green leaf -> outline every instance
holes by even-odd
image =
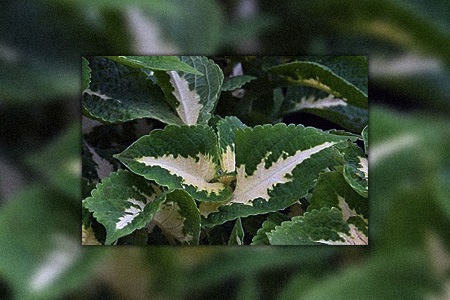
[[[26,163],[43,176],[50,185],[74,199],[79,199],[81,187],[80,181],[81,171],[80,147],[81,131],[80,124],[75,124],[49,144],[44,146],[44,148],[26,158]]]
[[[236,89],[240,88],[247,83],[255,79],[256,79],[256,77],[249,75],[238,75],[240,76],[229,77],[225,78],[221,89],[223,91],[232,91]]]
[[[79,201],[74,201],[66,195],[52,189],[42,186],[34,185],[26,188],[3,204],[0,211],[0,252],[2,257],[0,265],[0,277],[7,282],[13,293],[13,299],[52,299],[63,298],[70,291],[81,286],[90,278],[98,263],[102,262],[105,253],[92,248],[88,251],[80,245],[80,215],[73,212],[79,212]]]
[[[286,78],[287,83],[310,86],[321,90],[342,100],[349,104],[364,108],[368,108],[368,98],[366,94],[350,82],[336,74],[328,68],[317,63],[298,61],[279,65],[269,68],[268,71],[282,76]]]
[[[266,221],[263,222],[262,226],[259,230],[258,228],[257,234],[253,237],[252,241],[252,245],[270,245],[269,238],[268,240],[267,233],[272,231],[276,228],[274,227],[281,225],[282,222],[287,221],[289,220],[287,216],[283,214],[276,212],[275,213],[271,213],[268,217]]]
[[[355,225],[349,224],[343,220],[343,215],[341,211],[334,207],[330,208],[324,207],[319,210],[314,209],[306,213],[302,216],[293,217],[291,221],[287,221],[278,226],[272,231],[267,234],[269,240],[272,245],[301,245],[316,244],[345,245],[367,245],[367,236],[360,231]]]
[[[438,296],[441,289],[441,281],[431,268],[432,263],[430,262],[429,254],[421,250],[407,248],[388,253],[384,252],[371,257],[363,262],[354,266],[350,266],[319,282],[307,291],[307,293],[300,298],[307,300],[324,300],[333,299],[337,300],[356,299],[366,300],[377,299],[395,300],[398,299],[409,299],[416,300],[429,298],[432,295]],[[286,295],[288,299],[294,299]]]
[[[211,60],[205,57],[195,56],[182,56],[181,60],[196,69],[200,73],[205,75],[200,75],[176,71],[160,72],[155,73],[158,83],[163,90],[169,103],[177,113],[182,122],[187,125],[206,124],[211,117],[211,113],[215,108],[220,93],[223,80],[223,74],[220,68]]]
[[[276,211],[288,207],[300,198],[306,195],[313,186],[320,172],[328,167],[338,164],[336,160],[339,154],[333,146],[347,140],[347,136],[335,136],[311,127],[278,124],[273,126],[271,125],[257,126],[253,128],[240,128],[235,130],[236,142],[236,186],[232,196],[227,204],[218,208],[218,212],[211,213],[202,223],[206,226],[223,223],[236,218],[251,215]]]
[[[193,198],[183,190],[175,190],[166,196],[166,200],[162,205],[160,210],[156,214],[153,221],[159,227],[160,227],[164,234],[169,240],[175,239],[183,244],[194,245],[198,245],[200,233],[200,216],[199,211]]]
[[[113,123],[117,123],[142,118],[153,118],[169,124],[180,124],[180,121],[167,104],[159,87],[150,80],[145,72],[140,69],[130,68],[102,57],[95,57],[90,59],[91,75],[91,83],[88,89],[84,91],[82,103],[84,108],[88,111],[89,115],[106,122]]]
[[[217,132],[219,148],[221,170],[225,173],[230,173],[235,172],[235,129],[240,128],[246,127],[238,118],[230,116],[220,120],[217,124]]]
[[[198,75],[203,75],[198,70],[185,63],[181,61],[179,57],[175,56],[106,56],[106,58],[133,68],[143,68],[155,71],[181,71],[186,73],[190,73]]]
[[[287,89],[285,98],[282,104],[279,115],[283,116],[289,113],[300,111],[310,113],[333,122],[350,131],[360,133],[364,126],[366,126],[368,122],[368,110],[357,107],[347,103],[341,99],[335,97],[320,90],[307,86],[289,86]]]
[[[92,191],[91,196],[82,201],[85,208],[92,212],[97,221],[105,226],[107,234],[105,244],[111,244],[119,238],[128,235],[137,229],[141,229],[145,226],[152,220],[166,198],[166,194],[162,192],[148,181],[141,177],[124,170],[120,170],[113,173],[108,177],[103,179],[101,183],[96,185],[96,189]]]
[[[241,219],[239,218],[236,219],[235,224],[231,233],[230,238],[228,242],[228,245],[244,245],[244,231],[242,225]]]
[[[223,201],[229,199],[232,191],[221,182],[214,182],[218,169],[218,159],[217,138],[214,132],[210,127],[201,125],[193,126],[179,126],[169,125],[163,130],[154,130],[148,135],[142,137],[121,153],[115,156],[133,172],[157,183],[172,189],[183,189],[195,199],[201,201]]]
[[[90,69],[88,60],[86,58],[82,57],[82,89],[83,91],[88,88],[90,84],[91,74],[91,69]]]
[[[366,155],[368,152],[369,142],[368,137],[368,133],[369,129],[368,124],[363,130],[361,134],[364,142],[364,148]]]
[[[363,197],[356,192],[345,180],[342,171],[341,167],[337,171],[333,171],[321,173],[318,180],[309,205],[308,207],[308,211],[315,209],[321,209],[322,207],[326,207],[330,208],[335,207],[339,208],[342,212],[344,220],[346,221],[353,216],[359,216],[368,220],[369,212],[369,203],[368,199]]]
[[[355,144],[350,143],[345,151],[345,162],[343,172],[345,179],[352,188],[359,194],[364,197],[368,198],[368,160],[361,149]]]

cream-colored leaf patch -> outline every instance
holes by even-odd
[[[185,78],[180,76],[176,71],[169,71],[170,81],[174,89],[173,94],[178,101],[179,101],[179,105],[176,110],[179,116],[184,123],[188,125],[196,125],[200,112],[203,107],[200,101],[200,96],[196,92],[189,89],[189,84]]]
[[[136,216],[143,211],[145,207],[145,203],[142,202],[135,199],[128,199],[127,201],[133,204],[133,205],[125,209],[124,214],[123,216],[119,218],[119,222],[116,223],[116,229],[121,229],[123,228],[133,221]]]
[[[180,213],[180,208],[176,202],[168,202],[163,204],[160,210],[155,216],[153,220],[161,229],[165,234],[170,236],[182,242],[188,242],[194,239],[192,235],[183,233],[183,225],[186,218],[182,217]]]
[[[293,111],[310,108],[311,109],[323,109],[331,107],[342,106],[347,106],[347,103],[343,100],[335,97],[331,95],[328,96],[328,97],[317,100],[313,97],[309,98],[303,98],[301,102],[297,104],[293,110]]]
[[[367,179],[368,177],[368,159],[363,157],[360,157],[360,160],[358,170],[362,171],[364,174],[364,178]]]
[[[220,162],[222,170],[226,173],[230,173],[235,171],[235,159],[234,144],[230,145],[227,145],[227,146],[225,151],[221,150],[221,158]]]
[[[271,153],[267,153],[266,157],[261,160],[253,174],[249,175],[246,174],[245,165],[241,165],[237,170],[237,177],[236,188],[230,203],[241,203],[249,205],[251,201],[257,198],[262,198],[269,201],[269,196],[268,192],[273,189],[276,184],[280,184],[292,181],[292,172],[296,166],[312,156],[312,155],[330,147],[336,143],[326,142],[306,150],[298,150],[294,155],[284,158],[280,156],[277,161],[272,164],[267,170],[265,167],[265,161]]]
[[[358,228],[353,224],[349,224],[350,232],[349,230],[349,235],[345,234],[341,232],[338,233],[339,235],[344,241],[319,240],[317,242],[324,244],[331,245],[368,245],[368,238],[365,234],[358,230]]]
[[[182,184],[196,187],[197,190],[204,191],[211,193],[219,194],[225,187],[222,183],[218,182],[214,183],[209,183],[215,176],[215,171],[216,173],[215,165],[209,156],[202,154],[198,154],[198,159],[191,157],[186,158],[181,156],[175,157],[171,154],[158,157],[142,157],[135,160],[148,166],[158,166],[168,171],[172,175],[177,176],[182,178]]]

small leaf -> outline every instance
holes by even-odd
[[[141,229],[151,221],[167,196],[148,182],[148,181],[141,177],[124,170],[120,170],[113,173],[108,177],[103,179],[101,183],[97,185],[95,190],[92,191],[92,196],[83,200],[83,205],[91,212],[98,222],[105,226],[107,234],[105,244],[111,244],[119,238],[128,235],[137,229]]]
[[[276,212],[275,213],[271,213],[268,217],[266,221],[263,222],[262,226],[259,230],[258,228],[257,234],[253,237],[252,241],[252,245],[270,245],[270,243],[267,236],[267,233],[272,231],[276,228],[274,227],[281,225],[282,222],[287,221],[289,220],[287,216],[283,214]]]
[[[183,62],[176,56],[107,56],[105,57],[114,61],[125,65],[129,67],[138,68],[143,68],[155,71],[181,71],[186,73],[190,73],[198,75],[203,75],[198,70]]]
[[[368,130],[368,125],[365,127],[364,128],[362,132],[362,135],[364,143],[364,148],[366,155],[368,152],[369,142],[368,138],[368,134],[369,128]]]
[[[183,190],[175,190],[167,195],[166,201],[162,205],[160,210],[156,214],[153,220],[157,225],[169,239],[175,239],[183,244],[194,245],[198,245],[200,233],[200,214],[193,198]]]
[[[235,135],[234,130],[238,128],[242,128],[246,127],[238,118],[234,117],[227,117],[217,122],[217,131],[219,147],[220,156],[220,160],[221,170],[226,173],[231,173],[235,171]]]
[[[368,107],[368,99],[367,95],[354,85],[336,74],[326,67],[317,63],[311,62],[298,61],[279,65],[269,68],[268,71],[285,77],[288,83],[310,86],[319,89],[340,99],[348,103],[359,107],[366,108]]]
[[[232,91],[236,89],[240,88],[247,83],[255,79],[256,79],[256,77],[248,75],[239,75],[237,76],[225,78],[221,89],[223,91]]]
[[[211,128],[207,126],[177,126],[169,125],[163,130],[154,130],[148,135],[142,137],[121,153],[115,156],[133,172],[157,183],[172,189],[183,189],[198,201],[223,201],[228,199],[232,191],[222,183],[214,182],[218,169],[217,137]]]
[[[237,219],[235,222],[235,224],[231,233],[230,238],[228,242],[228,245],[244,245],[244,231],[242,225],[241,218],[237,218]]]

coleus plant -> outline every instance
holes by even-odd
[[[246,93],[246,87],[253,83],[270,81],[274,97],[279,103],[277,112],[272,111],[272,116],[283,113],[282,107],[313,108],[333,120],[344,115],[351,121],[355,112],[367,114],[367,63],[365,57],[347,57],[327,58],[322,64],[316,57],[281,58],[274,63],[262,66],[255,74],[237,74],[229,68],[224,70],[210,58],[197,56],[108,56],[83,59],[83,112],[85,116],[107,124],[123,124],[136,119],[157,120],[151,126],[158,126],[134,141],[103,156],[115,164],[117,169],[99,180],[93,155],[100,155],[85,141],[83,148],[83,169],[86,197],[83,201],[83,244],[227,244],[234,245],[253,244],[290,245],[313,244],[355,244],[364,245],[368,243],[368,129],[366,121],[362,131],[331,130],[325,131],[317,128],[278,122],[247,127],[237,116],[215,114],[218,102],[227,97],[245,98],[232,93],[240,90]],[[279,94],[286,88],[311,89],[292,106],[293,96]],[[231,68],[241,64],[236,58],[227,58]],[[357,118],[355,127],[361,128],[361,118]]]

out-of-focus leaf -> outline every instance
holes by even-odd
[[[184,53],[213,53],[220,45],[224,28],[224,18],[222,10],[217,1],[203,0],[196,0],[190,1],[188,7],[184,0],[170,0],[165,2],[167,2],[178,8],[182,8],[180,14],[173,16],[162,15],[153,13],[151,8],[147,9],[148,14],[156,19],[162,30],[164,38],[172,42]]]
[[[89,66],[89,62],[83,56],[82,58],[82,90],[84,90],[88,88],[90,83],[91,74],[91,70]]]
[[[79,199],[81,194],[80,175],[81,177],[81,161],[80,157],[81,149],[80,145],[81,133],[81,129],[79,124],[75,124],[62,135],[42,149],[26,158],[27,163],[40,174],[54,187],[70,196],[74,199]]]
[[[40,186],[30,186],[3,206],[0,212],[0,251],[2,255],[2,262],[0,266],[0,276],[10,284],[16,299],[48,299],[60,297],[85,283],[104,253],[91,248],[89,252],[82,248],[80,241],[80,221],[79,214],[74,214],[74,211],[79,211],[79,202],[74,203],[73,199],[69,198],[65,195],[54,190]]]
[[[388,255],[383,253],[373,257],[358,265],[349,267],[338,273],[314,285],[300,298],[302,299],[313,300],[337,299],[335,300],[356,299],[366,300],[373,299],[384,299],[388,300],[403,299],[408,299],[417,300],[426,298],[432,295],[438,296],[441,288],[440,283],[437,277],[430,268],[430,262],[426,254],[415,249],[405,249],[390,253]],[[285,295],[286,299],[294,299],[294,295]],[[291,284],[297,284],[296,281]]]

